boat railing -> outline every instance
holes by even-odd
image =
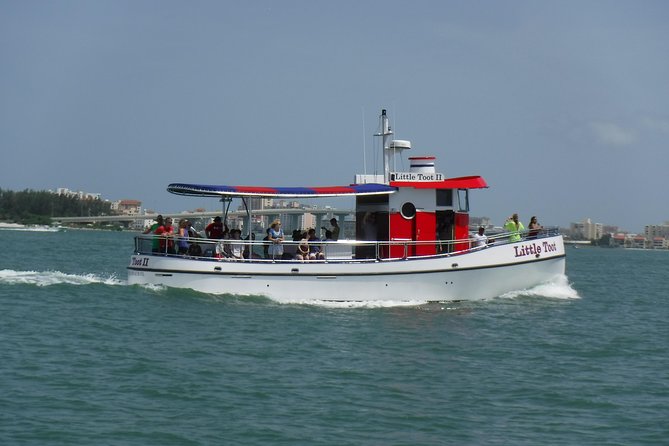
[[[367,241],[345,240],[309,242],[309,248],[312,255],[309,260],[331,262],[364,262],[446,256],[452,256],[518,241],[526,241],[559,235],[558,227],[549,227],[538,230],[529,230],[513,233],[499,233],[488,235],[488,242],[478,246],[474,238],[451,240],[416,241],[408,239],[395,239],[388,241]],[[292,241],[284,241],[280,250],[271,249],[274,244],[264,240],[190,238],[182,239],[176,234],[166,236],[162,235],[143,234],[135,236],[135,254],[147,255],[176,256],[204,260],[232,260],[262,262],[296,261],[300,242]]]

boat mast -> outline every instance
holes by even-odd
[[[383,151],[384,161],[384,183],[389,184],[390,172],[390,137],[393,133],[389,125],[389,121],[387,116],[386,109],[382,109],[380,120],[381,133],[374,134],[376,136],[381,136],[382,138]]]

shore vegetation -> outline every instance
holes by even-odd
[[[30,225],[50,225],[51,217],[88,216],[111,215],[111,203],[97,199],[81,199],[75,195],[61,195],[48,191],[39,191],[28,189],[21,191],[14,191],[0,188],[0,221]]]

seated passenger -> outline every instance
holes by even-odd
[[[198,257],[202,256],[202,250],[199,244],[193,243],[192,242],[188,248],[188,252],[187,253],[189,256]]]
[[[229,247],[229,254],[232,259],[242,259],[243,257],[244,244],[241,240],[241,230],[237,229],[233,229],[230,233],[231,235],[230,241],[227,246]]]
[[[296,254],[295,258],[300,261],[309,260],[309,249],[308,236],[306,232],[305,232],[300,235],[301,238],[297,246]]]
[[[312,228],[308,230],[309,254],[309,260],[320,260],[324,259],[324,255],[322,251],[319,238],[316,235],[316,230]]]

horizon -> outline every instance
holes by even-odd
[[[587,216],[580,219],[572,219],[566,224],[553,224],[540,222],[544,226],[554,226],[564,229],[569,229],[572,224],[584,223],[586,220],[590,220],[593,224],[601,224],[605,226],[617,227],[619,233],[640,234],[644,233],[643,227],[651,225],[661,226],[669,223],[669,219],[663,222],[651,223],[642,223],[642,230],[637,230],[623,227],[614,223],[597,221],[597,219],[592,217]],[[176,215],[201,212],[196,209],[204,209],[204,213],[212,213],[217,212],[219,210],[205,207],[197,207],[188,209],[172,210],[159,210],[152,208],[142,206],[143,211],[148,215],[167,214]],[[351,197],[328,197],[317,199],[282,199],[276,201],[296,202],[302,207],[299,209],[309,210],[308,206],[313,206],[312,202],[319,202],[327,200],[342,201],[350,201]],[[82,193],[92,195],[99,195],[95,192],[85,191],[75,191],[64,186],[55,188],[36,191],[43,192],[57,193],[57,189],[66,189],[74,193]],[[489,219],[494,228],[503,227],[504,221],[498,224],[486,215],[476,215],[469,211],[470,219]],[[116,202],[126,200],[136,200],[144,204],[143,200],[138,198],[109,198],[102,196],[98,197],[103,201],[110,202]],[[340,210],[342,209],[349,210],[354,212],[355,207],[354,202],[345,208],[339,207],[334,207],[327,203],[317,208],[323,210],[329,207]],[[206,200],[213,203],[216,199],[211,197],[187,197],[190,199]],[[273,207],[269,209],[284,209],[281,207]],[[240,205],[235,207],[235,210],[239,210]],[[238,200],[234,198],[234,203]],[[530,217],[525,219],[529,221]]]
[[[109,1],[44,4],[7,0],[0,18],[0,51],[4,69],[0,81],[0,147],[4,156],[0,169],[0,187],[15,190],[63,187],[101,193],[104,197],[141,197],[145,206],[170,212],[192,206],[165,191],[168,183],[276,185],[284,186],[350,184],[355,173],[378,172],[381,161],[375,137],[380,109],[387,109],[395,138],[412,141],[411,155],[436,155],[438,171],[449,177],[482,175],[491,189],[473,192],[471,212],[501,222],[514,211],[523,216],[537,215],[542,223],[566,227],[568,216],[590,216],[597,221],[614,221],[628,230],[669,220],[666,207],[645,198],[649,191],[669,190],[669,114],[668,3],[655,0],[640,3],[564,1],[557,4],[519,0],[470,4],[451,1],[429,1],[412,4],[390,1],[380,8],[368,3],[323,4],[261,1],[245,4],[203,3],[198,7],[174,1]]]

